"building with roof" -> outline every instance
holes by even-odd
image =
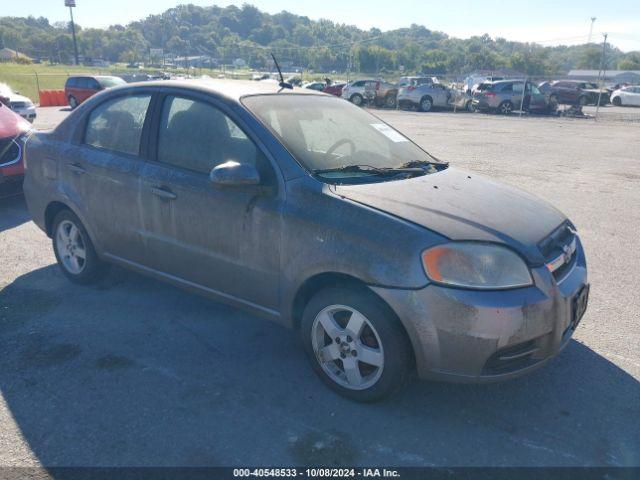
[[[0,62],[6,62],[15,61],[19,59],[30,61],[34,60],[27,55],[20,52],[7,48],[2,48],[0,51]]]
[[[608,70],[604,72],[604,78],[602,76],[602,72],[598,70],[571,70],[567,76],[572,79],[581,80],[595,81],[601,78],[608,82],[615,83],[631,83],[636,84],[640,83],[640,70]]]

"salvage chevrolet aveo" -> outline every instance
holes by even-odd
[[[103,92],[85,102],[53,131],[37,133],[27,142],[25,194],[34,221],[52,238],[55,255],[64,274],[75,283],[95,282],[111,262],[246,309],[298,330],[315,372],[334,390],[357,401],[374,401],[395,392],[416,370],[420,378],[468,382],[494,381],[518,376],[544,364],[567,345],[587,306],[588,288],[585,255],[573,224],[559,211],[531,195],[441,162],[381,120],[344,100],[306,89],[279,90],[276,83],[201,80],[128,85]]]

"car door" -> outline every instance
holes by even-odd
[[[147,162],[143,170],[141,203],[144,241],[149,255],[148,266],[182,282],[203,287],[212,293],[269,309],[276,309],[278,302],[280,247],[280,199],[277,194],[275,170],[256,143],[231,119],[229,110],[204,98],[176,94],[164,96],[156,117],[154,161]],[[219,187],[210,182],[210,172],[213,167],[230,160],[256,164],[262,180],[262,187]]]
[[[640,87],[632,87],[627,94],[625,100],[624,98],[623,103],[626,103],[637,106],[640,106]],[[626,101],[628,97],[629,101],[627,103]]]
[[[62,162],[62,175],[67,193],[81,211],[105,253],[136,262],[143,261],[144,249],[140,233],[140,220],[137,207],[139,192],[139,177],[144,151],[142,139],[148,120],[147,114],[151,102],[152,94],[148,92],[111,98],[97,105],[84,119],[84,129],[79,138],[77,147],[68,149]]]

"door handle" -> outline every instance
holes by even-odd
[[[151,187],[151,192],[155,195],[161,198],[169,200],[176,199],[177,195],[171,191],[165,188],[157,187]]]
[[[68,168],[74,173],[79,175],[86,174],[87,172],[85,168],[79,165],[75,164],[68,164]]]

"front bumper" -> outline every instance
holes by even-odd
[[[575,327],[572,323],[575,297],[587,284],[587,268],[583,250],[580,245],[571,271],[558,283],[544,266],[532,270],[535,286],[518,289],[498,291],[484,291],[450,288],[431,284],[420,290],[409,290],[369,287],[389,304],[401,320],[410,337],[416,358],[418,374],[421,378],[459,382],[474,383],[498,381],[516,377],[540,367],[556,355],[568,344]]]

